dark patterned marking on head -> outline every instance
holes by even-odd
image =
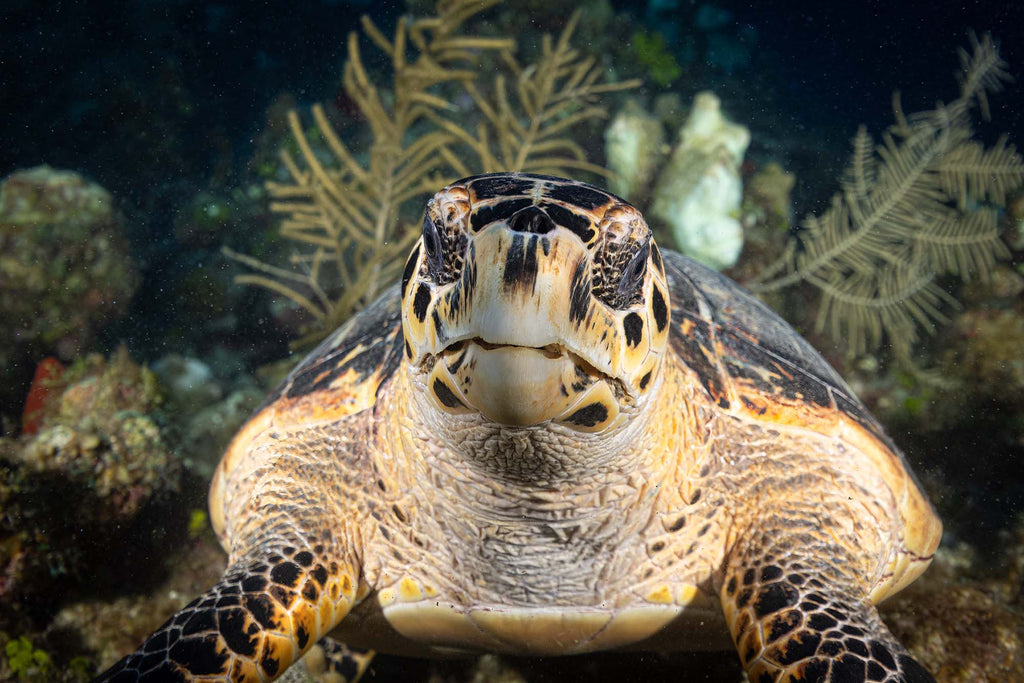
[[[299,625],[296,630],[296,641],[299,646],[300,650],[304,649],[308,643],[310,638],[309,634],[303,626]]]
[[[590,211],[609,203],[611,198],[605,193],[584,185],[569,183],[551,185],[544,194],[552,200],[561,201],[584,210]]]
[[[449,373],[454,374],[458,372],[466,358],[468,353],[468,347],[463,346],[463,342],[459,342],[454,345],[452,345],[451,350],[461,349],[461,351],[455,358],[451,365],[448,366]]]
[[[663,332],[668,323],[668,309],[664,298],[659,287],[655,285],[652,289],[652,311],[658,332]]]
[[[551,246],[551,242],[550,238],[546,237],[542,237],[540,242],[542,250],[543,250],[544,256],[549,256]]]
[[[308,567],[312,565],[313,559],[313,555],[309,551],[305,550],[298,553],[294,556],[295,561],[304,567]]]
[[[687,517],[685,515],[681,515],[671,523],[668,527],[668,532],[677,532],[685,526]],[[730,582],[734,584],[735,578]]]
[[[656,268],[659,272],[664,273],[664,268],[661,254],[659,249],[656,244],[652,242],[651,245],[651,254],[652,260]]]
[[[287,561],[280,563],[273,567],[270,575],[272,580],[279,584],[289,587],[294,587],[296,584],[301,571],[298,565],[293,562]]]
[[[760,582],[765,583],[770,582],[778,579],[783,575],[783,571],[780,567],[773,565],[762,567],[760,578]]]
[[[651,371],[646,372],[641,378],[639,382],[639,387],[641,390],[645,390],[650,382],[651,376]]]
[[[567,418],[568,422],[582,426],[588,427],[592,427],[605,421],[608,417],[607,407],[597,401],[584,407],[576,411]]]
[[[246,632],[246,620],[244,611],[240,609],[233,609],[218,613],[218,630],[230,649],[237,654],[250,657],[256,654],[258,639],[252,634]]]
[[[418,321],[422,323],[425,320],[428,306],[430,302],[430,288],[425,284],[421,283],[417,289],[413,304],[413,311]]]
[[[665,543],[662,541],[657,541],[650,545],[650,551],[656,553],[662,551],[665,547]]]
[[[538,273],[538,264],[536,254],[537,236],[533,235],[527,241],[522,233],[516,233],[508,252],[503,277],[503,282],[507,290],[516,289],[533,291],[535,287]]]
[[[591,297],[591,280],[588,270],[588,262],[582,257],[577,264],[571,281],[569,318],[571,322],[578,323],[584,320],[589,310]]]
[[[727,594],[731,596],[735,594],[737,589],[737,582],[735,576],[731,577],[726,586]],[[685,517],[681,517],[680,519],[685,521]],[[680,529],[684,525],[679,524]],[[676,532],[677,529],[670,529]]]
[[[488,199],[501,196],[522,195],[531,193],[534,187],[534,182],[530,179],[501,174],[490,177],[482,177],[470,181],[468,185],[477,200]]]
[[[481,207],[471,214],[470,222],[473,231],[477,232],[493,222],[510,219],[515,213],[529,206],[533,206],[533,200],[529,198],[517,198],[501,202],[492,206]]]
[[[405,297],[408,283],[412,276],[419,258],[420,246],[418,242],[413,249],[404,267],[402,276],[400,293],[403,299]]]
[[[543,235],[553,231],[556,227],[551,218],[542,210],[536,206],[529,206],[515,213],[508,221],[508,226],[512,231],[522,232],[539,235]]]
[[[217,641],[212,639],[188,638],[182,638],[172,645],[168,653],[168,658],[174,662],[187,663],[190,673],[194,675],[215,675],[224,673],[224,669],[230,655],[226,652],[218,652]]]
[[[627,346],[636,347],[642,341],[643,335],[643,320],[636,312],[631,312],[623,319],[623,325]]]
[[[696,503],[700,500],[702,493],[700,489],[696,489],[693,494],[691,498],[690,503],[692,505]]]
[[[556,223],[566,228],[575,234],[582,240],[584,244],[589,244],[596,234],[591,224],[590,219],[556,204],[543,202],[539,205]]]
[[[446,295],[446,302],[451,316],[457,318],[460,313],[463,299],[462,298],[462,286],[457,286],[450,289]]]
[[[433,385],[433,390],[439,401],[448,408],[460,408],[465,406],[460,399],[455,395],[447,385],[438,378],[435,378]]]
[[[752,585],[756,576],[755,570],[751,568],[745,571],[743,577],[743,585],[748,586]]]
[[[440,340],[445,338],[444,331],[444,323],[441,318],[439,311],[436,308],[432,313],[432,321],[436,338]]]
[[[315,585],[312,581],[307,581],[304,585],[301,593],[304,599],[305,599],[309,602],[314,602],[319,598],[319,593]]]
[[[710,523],[704,525],[698,530],[697,537],[701,537],[705,535],[709,531],[711,527]]]

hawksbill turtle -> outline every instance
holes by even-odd
[[[677,253],[659,250],[641,213],[622,199],[589,184],[542,175],[500,173],[469,177],[442,189],[427,204],[421,236],[411,251],[401,280],[332,334],[295,369],[235,437],[212,480],[211,520],[231,561],[221,581],[181,610],[100,680],[270,680],[328,634],[350,645],[421,657],[483,651],[549,656],[613,649],[683,649],[735,646],[751,681],[933,681],[887,630],[874,605],[911,582],[930,564],[942,527],[901,454],[835,371],[787,324],[730,280]]]

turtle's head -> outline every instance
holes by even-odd
[[[507,425],[523,426],[552,421],[583,431],[602,431],[624,420],[629,408],[638,405],[655,386],[666,345],[669,320],[668,289],[659,251],[640,212],[622,200],[592,186],[548,176],[502,173],[466,178],[438,192],[428,203],[422,234],[405,267],[402,284],[402,317],[406,357],[439,408],[449,413],[478,412],[490,420]]]

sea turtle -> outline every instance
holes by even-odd
[[[336,331],[296,368],[236,436],[212,480],[211,519],[231,562],[220,583],[181,610],[101,680],[267,680],[280,674],[328,633],[351,645],[416,656],[486,651],[547,656],[611,649],[694,649],[729,645],[728,633],[752,681],[932,681],[931,677],[888,632],[873,605],[915,579],[930,564],[942,527],[900,453],[834,370],[787,324],[733,282],[676,253],[659,250],[640,212],[623,200],[589,184],[542,175],[500,173],[468,177],[441,190],[428,202],[421,232],[398,283]]]

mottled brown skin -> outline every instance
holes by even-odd
[[[314,351],[236,437],[213,481],[211,519],[232,559],[222,582],[185,608],[100,680],[271,680],[328,633],[350,644],[416,656],[476,650],[552,656],[606,649],[702,649],[735,646],[752,681],[931,681],[883,625],[873,604],[912,581],[929,563],[942,529],[897,450],[833,370],[791,328],[731,282],[679,255],[659,252],[639,214],[621,200],[591,186],[540,176],[498,174],[462,180],[436,195],[400,286],[384,294]],[[508,407],[492,394],[507,389]]]

